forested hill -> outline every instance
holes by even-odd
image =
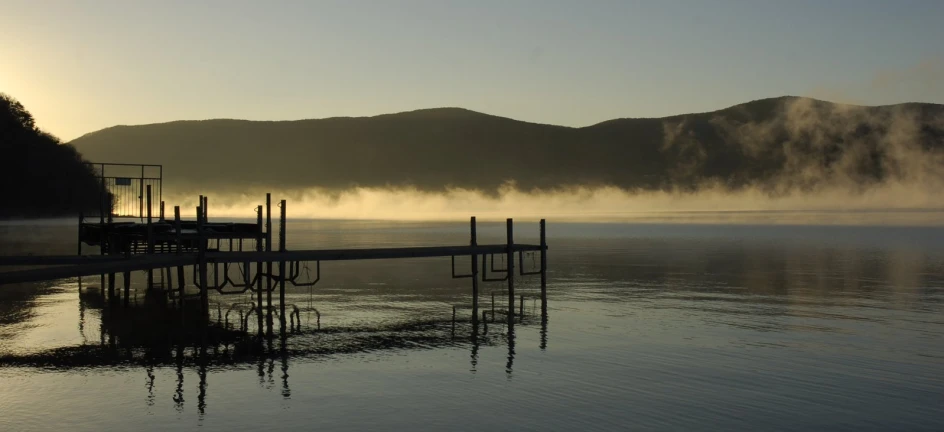
[[[93,172],[83,163],[83,159],[72,145],[62,143],[55,137],[38,129],[32,116],[21,103],[9,96],[0,94],[0,174],[2,202],[0,206],[0,218],[38,217],[74,215],[81,211],[98,212],[101,197],[99,185]]]
[[[944,104],[908,104],[873,107],[846,105],[798,97],[782,97],[754,101],[717,111],[647,119],[618,119],[580,128],[529,123],[456,108],[440,108],[369,117],[287,121],[204,120],[132,126],[117,126],[91,133],[71,142],[87,157],[98,160],[163,164],[169,187],[184,188],[197,184],[204,191],[238,190],[254,186],[287,188],[318,187],[337,190],[355,186],[380,187],[412,187],[432,191],[455,187],[493,192],[508,180],[524,190],[607,185],[628,189],[696,189],[705,184],[735,189],[751,185],[777,191],[812,188],[837,183],[860,189],[889,179],[940,178],[944,151]]]

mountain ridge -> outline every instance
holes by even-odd
[[[840,104],[792,95],[745,102],[715,111],[651,118],[618,118],[579,128],[527,122],[454,107],[424,109],[372,116],[278,121],[259,121],[228,119],[188,120],[132,126],[117,126],[90,133],[71,142],[87,157],[164,164],[170,186],[207,190],[244,189],[248,187],[318,188],[336,190],[357,187],[406,187],[433,191],[451,188],[477,189],[491,194],[510,182],[524,190],[545,190],[579,186],[612,186],[628,190],[696,190],[709,184],[726,188],[760,187],[773,193],[796,189],[806,190],[837,182],[855,188],[914,177],[919,166],[922,179],[941,179],[944,144],[944,105],[921,103],[869,106]],[[207,165],[222,168],[209,176]]]
[[[913,106],[940,106],[944,104],[921,102],[904,102],[892,104],[872,105],[833,102],[821,99],[798,96],[786,95],[748,101],[711,111],[701,111],[663,116],[647,117],[618,117],[583,126],[571,126],[535,121],[521,120],[510,117],[478,111],[466,108],[450,106],[425,108],[372,115],[356,116],[338,116],[315,118],[308,118],[285,120],[261,120],[230,118],[223,117],[202,119],[183,119],[152,123],[130,124],[120,124],[89,132],[77,137],[73,141],[80,139],[88,135],[115,128],[158,125],[179,123],[227,121],[253,123],[290,123],[329,120],[366,119],[441,111],[452,111],[510,120],[518,122],[574,129],[585,129],[611,122],[626,120],[658,120],[702,114],[709,114],[736,108],[758,102],[797,99],[803,99],[843,106],[853,107],[874,108]]]

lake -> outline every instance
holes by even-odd
[[[143,273],[134,273],[131,307],[111,306],[102,297],[99,277],[0,287],[0,430],[161,430],[202,428],[206,430],[711,430],[944,430],[944,227],[934,226],[732,223],[562,223],[548,220],[548,312],[542,318],[537,276],[517,280],[518,293],[525,296],[525,315],[511,327],[501,318],[474,331],[470,321],[471,281],[452,278],[449,258],[322,263],[317,286],[289,288],[287,302],[298,310],[286,332],[260,336],[255,317],[248,319],[250,294],[212,295],[209,327],[189,303],[182,312],[148,295]],[[468,243],[467,223],[289,220],[289,249],[454,244]],[[75,254],[75,220],[0,223],[0,254]],[[489,311],[494,290],[498,311],[504,306],[502,281],[481,284],[481,306]],[[479,222],[479,243],[504,242],[504,223]],[[515,241],[537,243],[538,223],[518,221]],[[525,267],[535,266],[533,257],[525,256]]]

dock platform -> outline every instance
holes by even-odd
[[[158,291],[182,307],[188,283],[198,289],[203,309],[208,310],[208,294],[211,289],[223,294],[255,293],[258,305],[273,308],[273,292],[279,291],[278,307],[285,309],[285,286],[313,286],[321,280],[321,261],[336,261],[451,257],[453,278],[471,278],[472,298],[472,321],[479,320],[479,282],[504,282],[507,286],[509,323],[515,319],[515,276],[540,275],[542,309],[546,309],[547,242],[545,221],[541,219],[539,227],[540,244],[518,244],[514,242],[514,224],[512,219],[506,219],[506,243],[478,245],[475,216],[470,219],[470,242],[463,245],[376,248],[290,250],[286,249],[287,203],[284,199],[278,204],[280,221],[277,248],[273,242],[271,194],[266,194],[265,205],[256,206],[256,223],[211,222],[208,217],[208,198],[200,195],[194,221],[181,220],[181,208],[175,205],[173,219],[165,217],[163,200],[156,206],[152,199],[152,187],[160,189],[163,178],[146,179],[142,168],[141,179],[102,179],[103,187],[121,188],[127,185],[141,190],[137,204],[120,207],[106,203],[112,197],[122,197],[120,191],[109,191],[102,199],[102,211],[96,218],[79,215],[77,254],[68,256],[0,256],[0,267],[17,268],[0,272],[0,285],[24,283],[97,275],[101,277],[103,294],[107,286],[108,299],[117,301],[121,296],[128,305],[131,271],[147,271],[147,291]],[[539,268],[524,271],[524,256],[527,252],[540,254]],[[471,267],[464,269],[457,269],[455,257],[471,257]],[[123,275],[123,297],[116,292],[116,274]],[[305,278],[301,277],[302,263],[313,263],[315,271],[313,278],[308,264]],[[84,254],[83,245],[96,247],[98,255]],[[495,268],[495,256],[501,256],[506,268]],[[152,214],[159,208],[157,218]]]

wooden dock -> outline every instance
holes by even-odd
[[[265,208],[261,205],[256,208],[256,224],[210,223],[207,216],[208,199],[201,195],[195,221],[182,221],[180,207],[174,207],[174,220],[165,220],[162,201],[159,219],[152,218],[151,185],[143,185],[142,222],[114,222],[111,214],[99,217],[99,222],[88,222],[80,215],[79,223],[78,254],[73,256],[0,256],[0,266],[37,267],[0,272],[0,285],[99,275],[110,299],[117,300],[115,274],[123,274],[124,301],[128,304],[131,271],[148,271],[147,290],[159,289],[182,306],[186,287],[185,267],[193,267],[191,284],[198,288],[202,306],[208,311],[208,291],[215,290],[221,294],[255,293],[258,305],[272,308],[272,294],[278,286],[280,317],[285,320],[285,285],[312,286],[321,280],[321,261],[334,261],[452,257],[452,278],[471,278],[473,323],[479,319],[479,282],[503,281],[507,284],[509,323],[515,319],[515,275],[540,275],[542,309],[546,312],[546,295],[547,249],[545,220],[541,219],[539,227],[540,244],[515,244],[513,219],[506,219],[506,243],[478,245],[475,216],[470,219],[470,240],[468,245],[381,248],[286,250],[286,200],[280,202],[280,224],[277,250],[273,250],[272,209],[271,195],[267,193]],[[540,264],[538,270],[524,271],[523,257],[528,251],[540,254]],[[316,272],[313,279],[301,280],[301,263],[315,263]],[[455,257],[471,257],[471,266],[465,270],[457,270]],[[99,255],[83,255],[82,243],[99,246]],[[506,268],[494,268],[495,255],[503,256]],[[231,277],[229,267],[235,263],[242,272],[235,278]],[[249,271],[255,263],[254,277]]]
[[[173,267],[199,265],[199,255],[195,253],[120,256],[105,255],[15,256],[0,256],[0,266],[40,266],[44,268],[0,272],[0,285],[43,281],[67,278]],[[509,246],[503,244],[478,245],[384,248],[332,249],[260,252],[247,251],[241,252],[206,252],[205,257],[208,264],[236,264],[248,262],[273,262],[336,261],[470,256],[506,254]],[[514,253],[543,251],[541,245],[516,244],[511,247]]]

